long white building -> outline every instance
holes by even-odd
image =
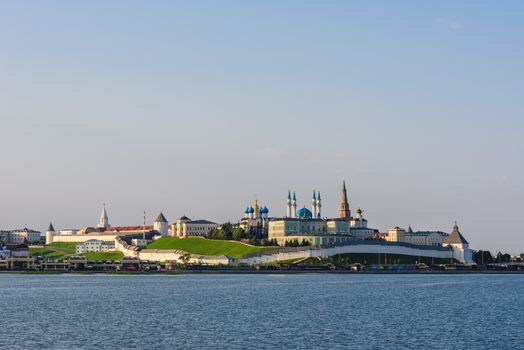
[[[171,236],[183,238],[185,237],[200,236],[205,236],[212,230],[217,228],[219,224],[206,220],[192,220],[186,216],[183,216],[177,220],[176,223],[169,225],[169,235]]]
[[[441,231],[413,231],[409,226],[407,230],[399,227],[392,227],[388,232],[385,238],[386,241],[393,242],[398,242],[411,244],[415,245],[434,246],[442,246],[449,234]]]
[[[0,237],[5,244],[15,245],[22,244],[26,242],[31,244],[34,243],[36,244],[41,242],[41,233],[42,232],[26,228],[21,229],[9,230],[0,231]]]

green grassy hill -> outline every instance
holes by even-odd
[[[89,252],[81,254],[82,256],[86,256],[88,260],[106,260],[118,261],[122,260],[123,257],[123,253],[119,251],[115,251],[111,252]]]
[[[247,254],[255,252],[260,252],[266,250],[274,250],[279,248],[277,247],[257,247],[247,245],[237,242],[218,240],[210,240],[199,237],[180,238],[172,237],[163,237],[151,243],[146,247],[149,249],[171,249],[182,250],[192,254],[205,255],[214,255],[212,256],[226,255],[235,258],[240,258]]]
[[[77,244],[80,244],[77,242],[54,242],[50,244],[50,247],[54,250],[60,251],[66,254],[75,254]]]
[[[75,254],[77,242],[55,242],[51,243],[49,247],[32,247],[29,249],[31,256],[40,256],[44,258],[49,259],[63,260],[67,258],[70,254]]]
[[[78,243],[74,242],[55,242],[50,245],[50,247],[32,247],[29,249],[32,256],[40,256],[47,259],[55,259],[60,261],[66,259],[71,255],[75,255],[76,247]],[[119,261],[123,258],[123,253],[118,251],[114,251],[112,252],[90,252],[81,254],[79,255],[86,256],[88,260],[108,260]]]
[[[47,259],[51,259],[62,260],[67,257],[67,255],[61,252],[51,250],[46,248],[35,247],[33,248],[29,248],[30,254],[33,256],[40,256]]]

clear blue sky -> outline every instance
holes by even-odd
[[[348,180],[351,210],[361,207],[372,226],[383,231],[394,225],[449,231],[455,219],[474,248],[524,252],[521,217],[524,210],[524,118],[523,114],[524,2],[518,1],[168,1],[0,1],[0,150],[2,169],[0,176],[0,228],[30,227],[43,230],[51,219],[57,228],[96,225],[103,201],[107,203],[112,225],[140,224],[144,208],[152,218],[162,209],[170,222],[182,215],[219,221],[237,220],[256,194],[275,216],[284,214],[287,189],[296,189],[299,203],[309,205],[313,189],[322,190],[325,216],[337,216],[342,178]]]

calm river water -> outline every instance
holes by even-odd
[[[307,349],[524,349],[524,275],[346,275],[316,274],[294,275],[177,275],[148,276],[90,275],[0,275],[0,348],[7,349]]]

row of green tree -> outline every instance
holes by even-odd
[[[243,229],[228,222],[223,224],[218,228],[210,231],[207,235],[207,239],[222,240],[233,240],[240,241],[256,246],[277,246],[278,244],[276,240],[270,240],[265,237],[260,237],[260,236],[251,234]]]
[[[306,246],[310,246],[310,242],[304,239],[303,239],[300,243],[298,239],[293,239],[295,240],[290,240],[285,242],[285,246],[288,247],[297,247],[301,246],[302,247]]]
[[[474,262],[478,264],[505,263],[509,262],[511,258],[510,254],[498,252],[496,255],[492,255],[490,251],[478,250],[480,251],[474,251],[473,254],[473,258]],[[521,253],[521,259],[522,257],[523,253],[522,255]]]

